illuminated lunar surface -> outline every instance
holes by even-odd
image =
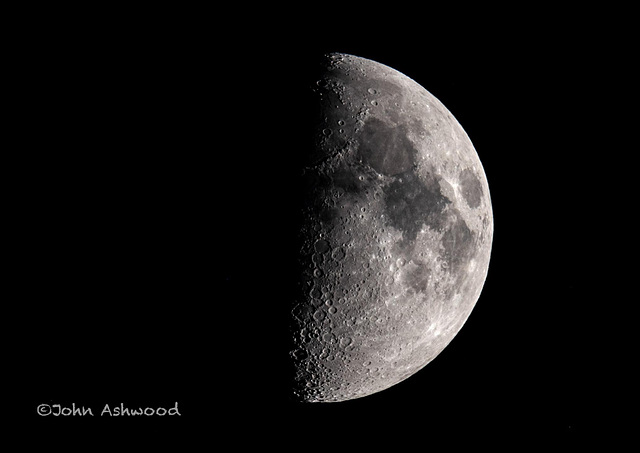
[[[492,209],[485,172],[471,141],[455,118],[435,97],[410,78],[383,64],[346,54],[326,55],[319,77],[312,85],[317,116],[314,120],[314,146],[308,150],[302,177],[306,184],[298,257],[301,271],[298,294],[292,313],[292,348],[290,353],[295,369],[294,393],[299,400],[310,402],[336,402],[362,397],[386,389],[410,376],[432,361],[451,341],[468,318],[482,290],[488,269],[493,231]]]

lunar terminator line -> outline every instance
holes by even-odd
[[[347,54],[326,55],[319,78],[313,84],[315,116],[313,147],[304,150],[306,161],[302,176],[306,186],[299,239],[299,292],[292,311],[292,358],[295,369],[294,395],[304,402],[337,402],[365,396],[385,389],[409,377],[430,362],[449,344],[468,318],[482,290],[487,273],[493,233],[493,217],[488,185],[480,160],[468,136],[450,112],[430,93],[405,75],[383,64]]]

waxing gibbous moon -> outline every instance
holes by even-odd
[[[304,150],[305,165],[301,175],[305,187],[299,239],[299,285],[292,313],[292,346],[290,354],[295,370],[293,393],[299,400],[309,402],[334,402],[363,397],[388,388],[421,370],[448,345],[466,321],[480,295],[488,270],[493,231],[493,220],[489,189],[481,162],[467,134],[445,106],[415,81],[388,66],[352,55],[332,54],[325,56],[318,77],[309,89],[313,91],[314,113],[313,146]]]

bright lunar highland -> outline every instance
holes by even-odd
[[[480,295],[488,270],[493,232],[493,218],[488,184],[481,162],[467,134],[446,107],[415,81],[388,66],[352,55],[331,54],[324,57],[317,79],[310,85],[315,111],[312,147],[304,150],[305,164],[301,175],[304,185],[298,258],[301,271],[296,299],[292,311],[292,344],[290,355],[294,368],[294,393],[298,400],[309,402],[337,402],[366,396],[390,387],[417,372],[435,358],[452,340],[469,316]]]

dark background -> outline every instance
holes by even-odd
[[[632,396],[615,351],[624,343],[619,325],[629,301],[616,295],[621,265],[608,251],[625,247],[625,212],[616,207],[623,170],[611,159],[629,149],[622,107],[626,104],[627,42],[619,11],[602,16],[558,11],[433,11],[411,21],[385,10],[352,16],[269,8],[247,16],[228,10],[173,16],[169,10],[110,16],[56,11],[23,16],[11,37],[11,110],[7,178],[8,268],[9,346],[17,418],[28,430],[144,427],[161,439],[177,429],[206,437],[274,443],[326,442],[339,432],[356,442],[415,437],[420,432],[431,438],[478,432],[535,436],[550,433],[574,439],[612,430],[625,433],[623,409]],[[382,393],[344,403],[301,405],[287,399],[285,336],[288,292],[291,285],[290,240],[295,229],[295,169],[308,137],[303,89],[315,56],[333,50],[377,60],[413,78],[443,102],[467,131],[483,163],[491,191],[495,222],[492,258],[483,294],[466,325],[440,356],[419,373]],[[107,403],[137,406],[170,406],[180,401],[181,419],[38,418],[34,410],[40,403],[85,405],[97,412]]]

